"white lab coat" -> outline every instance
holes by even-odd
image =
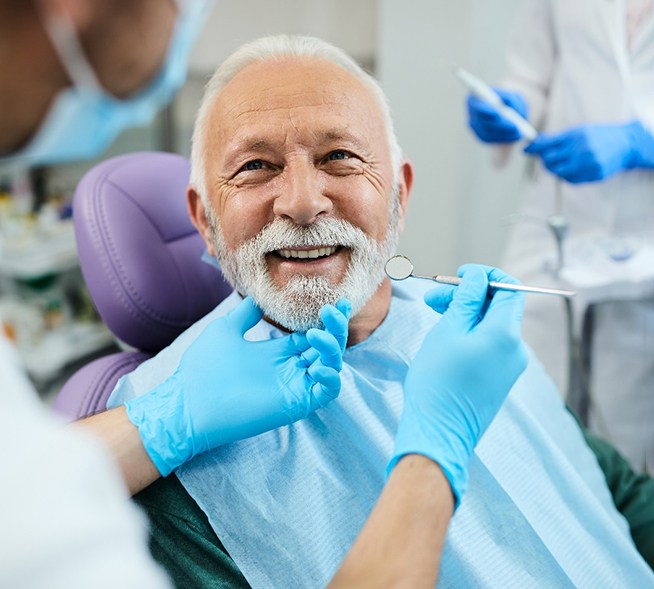
[[[556,132],[588,123],[620,123],[638,119],[654,133],[654,14],[650,14],[628,47],[625,22],[625,0],[522,0],[509,43],[506,76],[499,85],[522,93],[529,106],[529,118],[541,131]],[[543,265],[556,257],[555,241],[544,220],[550,215],[560,211],[570,220],[569,242],[595,234],[618,234],[652,241],[654,237],[654,172],[641,170],[622,173],[604,182],[574,186],[560,181],[562,211],[556,210],[556,179],[533,159],[521,196],[520,213],[531,220],[515,223],[508,238],[504,267],[526,283],[557,285],[556,281]],[[592,347],[592,393],[590,427],[611,440],[640,469],[647,455],[648,466],[654,469],[654,298],[632,302],[610,302],[596,305]],[[523,333],[562,390],[567,389],[567,341],[562,301],[534,296],[527,303]]]
[[[107,588],[159,589],[170,586],[165,576],[150,558],[146,543],[146,528],[144,518],[130,502],[114,465],[96,441],[55,421],[42,407],[21,368],[12,346],[0,334],[0,460],[2,467],[0,490],[0,587],[16,589],[70,589]]]

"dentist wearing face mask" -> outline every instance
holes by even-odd
[[[146,525],[128,499],[124,481],[133,492],[207,448],[265,431],[304,417],[338,397],[342,354],[347,341],[348,301],[324,307],[321,314],[325,328],[258,343],[244,341],[243,334],[262,317],[260,310],[247,298],[233,313],[210,325],[189,349],[172,378],[153,390],[147,401],[98,416],[104,421],[87,427],[100,437],[59,424],[41,406],[9,342],[0,334],[0,454],[4,478],[0,491],[0,587],[60,589],[170,587],[168,580],[150,559],[146,545]],[[147,123],[184,81],[187,56],[208,8],[207,0],[0,0],[0,87],[4,88],[0,113],[0,161],[25,165],[56,164],[97,155],[128,126]],[[333,584],[337,587],[361,586],[371,569],[378,570],[382,585],[395,574],[413,574],[414,586],[433,586],[449,518],[464,489],[469,454],[503,402],[510,387],[525,366],[519,335],[521,297],[507,305],[485,305],[487,277],[480,269],[466,277],[459,289],[441,293],[431,305],[449,317],[434,329],[433,342],[423,350],[410,400],[420,411],[406,410],[392,474],[372,517]],[[448,371],[446,366],[486,366],[489,361],[506,367],[502,374],[484,369],[481,387],[473,369]],[[220,403],[204,383],[222,382],[224,396],[239,402]],[[400,538],[405,549],[391,558],[388,550]],[[466,341],[447,352],[441,341]],[[463,412],[455,399],[462,394],[469,402]],[[212,350],[230,350],[217,362]],[[439,369],[429,359],[439,349]],[[507,312],[513,321],[498,320]],[[304,403],[288,402],[289,394]],[[496,339],[513,346],[495,346]],[[418,440],[412,432],[424,432]]]
[[[154,116],[171,98],[186,78],[186,61],[205,16],[210,0],[142,0],[132,3],[122,0],[106,0],[96,3],[80,0],[35,0],[28,2],[1,0],[0,7],[2,33],[0,81],[5,89],[0,126],[0,157],[2,162],[29,165],[57,164],[97,156],[126,128],[149,123]]]
[[[0,112],[0,161],[23,165],[54,164],[97,155],[127,126],[146,123],[171,96],[184,80],[186,58],[203,16],[207,2],[176,3],[171,0],[27,0],[0,0],[0,85],[3,89]],[[3,467],[3,483],[0,492],[0,586],[16,588],[63,588],[91,587],[152,588],[169,587],[169,581],[148,556],[144,520],[127,499],[127,494],[108,454],[93,437],[69,430],[54,421],[40,404],[11,344],[0,334],[0,455]]]

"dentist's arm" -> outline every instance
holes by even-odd
[[[244,334],[258,323],[263,315],[250,298],[246,298],[234,311],[210,324],[185,352],[176,371],[167,380],[144,395],[129,401],[122,407],[92,417],[78,423],[100,437],[116,459],[131,493],[136,493],[161,476],[166,476],[176,468],[201,453],[227,443],[254,436],[304,418],[337,397],[340,391],[340,375],[350,309],[348,301],[339,301],[336,307],[327,304],[321,311],[325,330],[313,329],[304,334],[295,333],[271,340],[252,342],[244,339]]]
[[[384,489],[362,531],[329,585],[327,589],[383,589],[398,588],[415,589],[435,587],[443,547],[448,525],[454,510],[453,495],[448,481],[437,463],[424,456],[411,454],[403,457],[390,474]]]
[[[135,494],[149,485],[161,476],[145,448],[137,427],[129,421],[124,404],[123,406],[86,418],[74,423],[71,427],[84,429],[100,440],[110,452],[120,471],[130,494]]]
[[[373,587],[433,588],[436,584],[442,551],[449,521],[467,486],[469,461],[475,446],[494,418],[514,383],[526,367],[527,355],[520,335],[524,295],[505,291],[487,292],[489,280],[516,282],[498,269],[467,265],[459,270],[463,279],[460,287],[441,287],[427,293],[425,300],[434,309],[444,313],[443,318],[429,333],[410,367],[405,383],[405,406],[399,425],[393,457],[390,462],[388,481],[366,525],[330,585],[330,589]]]

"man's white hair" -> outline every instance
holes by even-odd
[[[205,206],[208,208],[206,178],[206,157],[205,140],[208,124],[208,116],[214,101],[227,84],[241,71],[249,65],[270,60],[280,60],[291,57],[326,60],[335,64],[352,74],[371,90],[377,101],[384,120],[391,153],[391,161],[393,173],[393,185],[398,184],[402,153],[394,131],[388,103],[385,95],[378,82],[361,68],[353,59],[342,50],[327,42],[314,37],[295,35],[277,35],[263,37],[242,46],[221,64],[207,84],[203,98],[196,117],[192,139],[190,183],[200,196]]]

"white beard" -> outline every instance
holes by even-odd
[[[378,242],[350,223],[333,217],[321,217],[311,226],[303,227],[285,219],[277,218],[253,237],[232,252],[226,247],[220,224],[209,208],[209,219],[214,243],[223,274],[236,290],[245,295],[251,296],[267,317],[290,331],[304,332],[310,328],[322,326],[319,311],[324,304],[335,304],[340,298],[347,298],[352,304],[352,318],[363,308],[380,286],[385,277],[384,264],[395,253],[399,236],[400,209],[399,204],[399,193],[396,189],[391,196],[387,234],[383,242]],[[349,248],[351,253],[347,271],[339,284],[332,284],[323,276],[307,276],[299,274],[292,276],[283,287],[277,286],[271,278],[265,256],[268,252],[295,247],[325,246],[338,245]]]

